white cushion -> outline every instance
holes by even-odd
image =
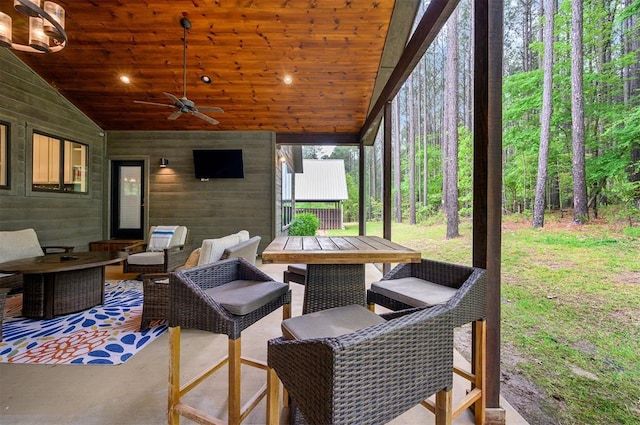
[[[457,289],[435,283],[414,277],[407,277],[407,278],[384,280],[377,282],[371,284],[371,291],[399,301],[414,307],[427,307],[442,304],[444,304],[455,295]]]
[[[225,249],[234,246],[241,242],[247,241],[249,238],[249,232],[245,230],[241,230],[240,232],[222,237],[221,238],[207,239],[203,240],[200,253],[200,257],[198,262],[198,266],[209,264],[219,261]]]
[[[142,265],[160,265],[164,264],[164,252],[158,251],[160,252],[143,252],[139,253],[131,254],[127,257],[127,261],[129,264]]]
[[[44,252],[41,247],[34,229],[30,228],[16,231],[0,231],[0,263],[15,260],[32,257],[43,256]]]
[[[164,248],[168,248],[185,244],[187,235],[187,228],[184,226],[176,226],[173,230],[173,234],[170,239],[167,245],[160,249],[154,249],[151,242],[151,238],[155,229],[160,226],[151,226],[149,233],[150,242],[147,246],[147,250],[151,251],[154,250],[161,250]],[[168,227],[174,227],[172,226],[162,226],[163,228]]]

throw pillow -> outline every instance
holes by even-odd
[[[195,248],[191,253],[187,259],[184,265],[184,268],[189,268],[197,266],[199,261],[201,248]]]

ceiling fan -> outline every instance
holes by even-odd
[[[219,124],[219,122],[211,117],[202,113],[202,111],[223,113],[223,109],[218,107],[203,107],[197,108],[194,102],[190,100],[186,97],[186,31],[191,28],[191,23],[185,16],[179,21],[184,30],[183,43],[183,94],[181,98],[179,98],[171,93],[163,92],[173,103],[169,104],[141,101],[133,101],[136,103],[173,108],[175,111],[166,118],[170,120],[175,120],[183,113],[188,113],[204,120],[213,125]]]

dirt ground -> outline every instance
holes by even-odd
[[[501,366],[500,393],[527,421],[531,425],[549,425],[562,423],[560,419],[554,415],[552,411],[563,411],[559,401],[549,398],[532,383],[523,376],[517,372],[517,364],[522,360],[516,351],[503,346],[501,350]],[[466,360],[471,361],[471,325],[466,325],[456,330],[454,343],[456,348]]]

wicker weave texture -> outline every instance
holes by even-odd
[[[169,326],[173,327],[177,326],[202,330],[219,334],[225,334],[231,339],[238,339],[242,331],[257,321],[286,304],[291,304],[291,291],[247,314],[241,316],[233,315],[207,294],[204,290],[222,285],[235,280],[274,281],[271,277],[252,265],[242,258],[235,258],[176,272],[170,273],[169,296]]]
[[[163,274],[161,275],[147,275],[143,276],[143,292],[144,298],[142,315],[141,319],[140,330],[144,330],[148,328],[151,321],[167,319],[169,315],[169,274]]]
[[[2,332],[2,326],[4,315],[4,309],[7,295],[10,290],[10,288],[0,288],[0,343],[3,339]]]
[[[45,274],[30,274],[24,276],[24,289],[22,314],[27,317],[40,318],[52,318],[53,316],[67,314],[84,310],[104,302],[104,266]]]
[[[422,259],[420,263],[414,263],[400,264],[384,276],[382,280],[390,280],[408,277],[415,277],[439,284],[457,289],[456,294],[445,304],[452,308],[453,322],[456,327],[477,320],[486,319],[486,294],[487,288],[486,273],[484,269],[430,260]],[[395,311],[407,309],[416,307],[368,290],[367,295],[367,303],[380,305]]]
[[[23,276],[20,274],[12,274],[0,278],[0,287],[12,289],[19,289],[23,287]]]
[[[387,422],[402,414],[441,389],[452,388],[453,348],[453,333],[452,318],[449,308],[442,306],[432,309],[422,310],[336,338],[293,341],[280,338],[270,340],[268,347],[268,364],[275,370],[308,424],[379,424]]]
[[[307,277],[304,295],[303,314],[311,313],[330,308],[351,305],[365,305],[365,264],[307,264]]]

